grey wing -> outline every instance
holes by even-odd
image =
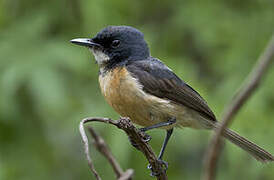
[[[149,59],[140,61],[129,62],[126,66],[127,70],[136,78],[137,78],[142,85],[144,91],[158,97],[168,99],[174,102],[188,107],[198,112],[202,116],[209,120],[216,121],[215,116],[211,110],[208,106],[205,100],[196,91],[183,81],[166,66],[160,61],[154,58]]]

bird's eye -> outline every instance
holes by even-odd
[[[113,40],[111,44],[111,45],[113,48],[117,48],[120,44],[120,40]]]

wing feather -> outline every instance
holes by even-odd
[[[149,58],[151,59],[146,60],[130,62],[126,65],[127,70],[136,78],[137,78],[143,87],[144,91],[158,97],[168,99],[174,102],[188,107],[196,111],[206,118],[211,120],[216,121],[215,116],[211,110],[208,106],[205,100],[196,91],[177,76],[166,66],[159,60],[154,58]]]

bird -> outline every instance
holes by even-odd
[[[163,158],[166,147],[175,127],[187,127],[197,129],[215,130],[220,124],[206,102],[197,91],[176,75],[171,69],[158,59],[151,56],[149,47],[144,38],[144,34],[137,29],[130,26],[107,26],[99,32],[92,38],[78,38],[70,40],[70,42],[88,48],[94,56],[99,68],[99,83],[102,94],[109,105],[120,115],[124,117],[129,117],[133,123],[142,126],[141,131],[145,132],[151,129],[158,128],[166,130],[166,135],[161,149],[158,158],[160,162],[166,163]],[[247,152],[257,160],[263,162],[269,162],[274,160],[274,157],[267,151],[231,130],[225,129],[222,136],[241,148]]]

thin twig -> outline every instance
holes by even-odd
[[[95,122],[93,121],[101,122],[113,125],[121,129],[126,132],[130,139],[135,142],[138,148],[145,156],[149,162],[151,166],[151,170],[156,174],[157,180],[167,180],[166,172],[161,162],[158,161],[156,156],[149,144],[144,140],[145,134],[137,129],[130,121],[129,118],[120,118],[120,120],[116,121],[113,120],[108,118],[86,118],[81,121],[81,122],[79,126],[80,132],[81,135],[84,143],[85,153],[90,167],[92,171],[96,178],[98,177],[100,178],[94,167],[94,166],[90,157],[88,144],[88,140],[84,130],[84,124],[88,122]],[[119,179],[120,180],[127,180],[131,178],[133,174],[133,170],[128,169]],[[120,170],[116,169],[115,172],[120,172]]]
[[[126,172],[122,173],[124,174],[117,180],[131,180],[134,173],[133,169],[127,169]]]
[[[221,151],[220,145],[222,141],[221,135],[226,127],[231,123],[233,118],[248,99],[253,93],[260,83],[263,76],[267,71],[268,68],[273,61],[274,51],[274,34],[270,41],[265,50],[261,55],[247,78],[236,95],[233,99],[231,103],[226,109],[219,127],[215,129],[215,132],[210,142],[205,158],[204,171],[202,179],[207,180],[211,180],[215,179],[215,174],[217,161],[219,156],[219,151]]]
[[[79,130],[82,138],[83,144],[84,142],[84,147],[85,153],[90,169],[94,175],[97,180],[101,180],[101,178],[95,169],[94,165],[91,158],[90,159],[89,150],[88,139],[84,130],[84,126],[83,126],[87,119],[85,119],[81,121],[79,126]]]
[[[107,159],[111,165],[117,177],[117,179],[122,177],[128,177],[127,180],[129,180],[129,177],[127,173],[127,176],[123,175],[125,174],[119,164],[115,158],[112,154],[110,150],[102,137],[101,137],[96,133],[92,127],[88,127],[88,129],[90,133],[94,139],[94,144],[98,151],[104,155]],[[133,170],[130,171],[133,173]]]

